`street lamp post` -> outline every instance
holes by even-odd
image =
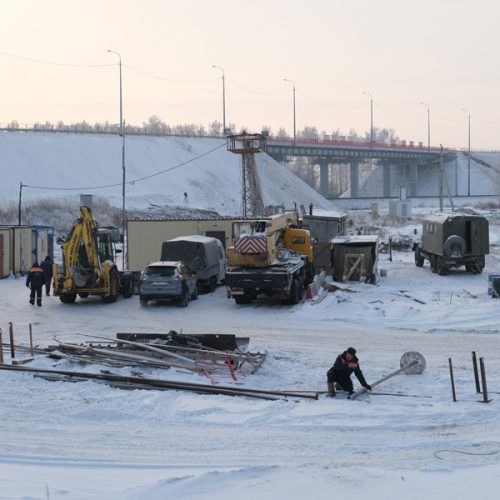
[[[430,152],[430,109],[429,105],[423,102],[419,103],[427,107],[427,126],[428,144],[428,152]]]
[[[107,49],[107,52],[118,55],[119,61],[119,96],[120,118],[120,135],[122,138],[122,228],[123,242],[122,265],[122,269],[125,270],[126,266],[126,260],[128,252],[126,252],[126,205],[125,201],[126,197],[126,193],[125,189],[126,183],[125,150],[125,135],[123,115],[123,104],[122,81],[122,60],[119,52]]]
[[[225,73],[223,68],[215,65],[212,65],[212,67],[218,69],[222,71],[222,94],[223,114],[223,135],[225,135],[226,131],[226,121],[225,100]]]
[[[284,78],[283,80],[292,84],[293,88],[293,132],[294,142],[296,142],[296,93],[295,82],[291,80]]]
[[[373,118],[373,96],[372,94],[367,92],[363,92],[364,95],[366,95],[370,96],[370,143],[372,147],[374,143],[374,137]]]
[[[468,113],[468,196],[470,196],[471,192],[471,182],[470,169],[470,165],[471,157],[470,159],[471,149],[471,118],[470,111],[467,109],[463,108],[463,112],[464,111]]]

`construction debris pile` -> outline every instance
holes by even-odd
[[[229,375],[235,382],[239,373],[255,373],[264,361],[267,353],[245,351],[250,339],[231,335],[208,334],[202,335],[183,335],[172,330],[168,334],[156,333],[118,333],[115,341],[104,344],[93,342],[78,344],[62,342],[48,347],[49,356],[54,359],[62,359],[72,362],[104,365],[111,367],[123,367],[176,368],[194,372],[205,376],[215,383],[217,375]],[[99,337],[92,337],[98,340],[106,340]]]

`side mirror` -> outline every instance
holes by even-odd
[[[415,228],[413,232],[414,232],[414,235],[417,235],[417,229]]]

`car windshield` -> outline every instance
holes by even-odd
[[[170,277],[175,276],[176,272],[176,267],[160,266],[152,266],[145,269],[144,275],[151,278],[166,277]]]

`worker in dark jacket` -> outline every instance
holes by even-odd
[[[43,271],[45,283],[46,295],[49,296],[50,294],[50,290],[53,273],[53,261],[49,255],[47,255],[41,264],[41,267]]]
[[[45,280],[43,270],[38,264],[39,263],[35,261],[27,276],[26,282],[26,286],[31,289],[30,297],[29,301],[31,305],[34,305],[36,294],[37,304],[38,306],[42,306],[42,290]]]
[[[351,375],[353,371],[362,386],[368,390],[371,390],[371,386],[367,383],[359,366],[359,361],[356,355],[356,349],[349,347],[348,349],[338,356],[333,366],[328,370],[327,375],[328,392],[331,397],[335,397],[336,393],[336,389],[347,391],[351,394],[354,393]]]

